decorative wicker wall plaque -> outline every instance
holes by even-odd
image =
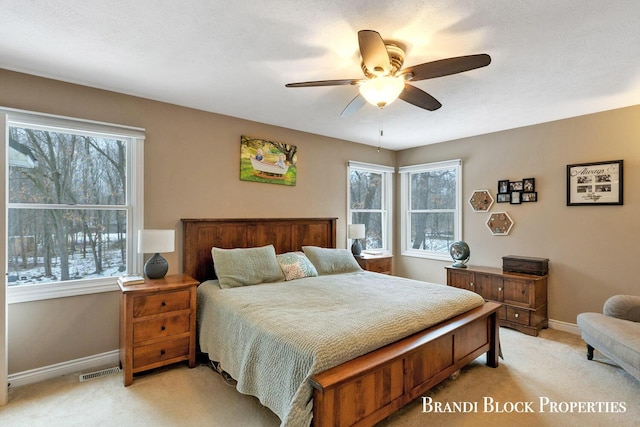
[[[508,235],[511,229],[514,224],[512,220],[506,212],[493,212],[490,216],[486,224],[490,230],[493,235]]]

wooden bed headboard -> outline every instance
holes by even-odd
[[[212,247],[223,248],[227,249],[256,247],[273,244],[277,254],[282,253],[301,250],[304,245],[336,248],[336,224],[337,218],[283,218],[281,219],[182,219],[183,227],[183,272],[201,282],[216,278],[211,252]]]

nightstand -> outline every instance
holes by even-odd
[[[385,274],[392,275],[392,255],[362,255],[360,256],[356,256],[355,258],[358,263],[364,270]]]
[[[133,374],[166,365],[187,360],[191,368],[195,367],[196,361],[195,343],[196,339],[196,289],[199,282],[189,276],[182,275],[168,275],[162,279],[147,279],[145,283],[125,286],[121,285],[120,308],[120,363],[124,373],[124,385],[128,387],[133,381]]]

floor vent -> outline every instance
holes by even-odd
[[[89,373],[81,374],[79,377],[79,381],[82,382],[101,377],[121,372],[121,369],[118,367],[115,367],[111,368],[101,370]]]

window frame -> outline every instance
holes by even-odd
[[[410,248],[411,240],[411,216],[414,211],[411,208],[411,175],[438,170],[456,168],[456,206],[454,210],[454,234],[453,241],[462,240],[462,160],[457,159],[455,160],[443,161],[409,166],[399,167],[399,171],[401,183],[401,255],[406,256],[446,261],[451,259],[448,250],[444,252],[421,250]]]
[[[374,249],[366,249],[367,251],[382,254],[393,254],[393,179],[395,171],[395,167],[367,163],[355,161],[348,161],[347,176],[347,230],[349,225],[352,224],[352,216],[354,212],[380,212],[382,216],[382,247]],[[374,173],[378,173],[383,175],[381,209],[351,209],[351,181],[350,179],[352,170]],[[347,247],[350,247],[350,240],[345,232],[346,238],[345,240]]]
[[[137,231],[144,228],[143,222],[144,190],[143,184],[144,170],[144,148],[145,130],[140,128],[26,111],[0,107],[0,113],[4,116],[6,125],[1,140],[3,147],[1,159],[6,168],[4,179],[8,188],[8,172],[9,150],[8,131],[9,127],[25,127],[60,132],[66,132],[127,140],[126,190],[127,196],[124,207],[127,213],[127,264],[132,272],[141,271],[143,255],[137,253]],[[5,286],[8,304],[114,291],[119,289],[115,277],[105,277],[97,279],[86,279],[13,286],[8,286],[6,275],[4,285]],[[20,208],[21,203],[9,203],[9,194],[7,189],[6,196],[3,200],[5,218],[10,208]],[[3,245],[8,245],[8,236],[5,235]],[[87,207],[84,205],[74,205],[73,209]],[[8,261],[5,256],[4,262],[6,267]]]

